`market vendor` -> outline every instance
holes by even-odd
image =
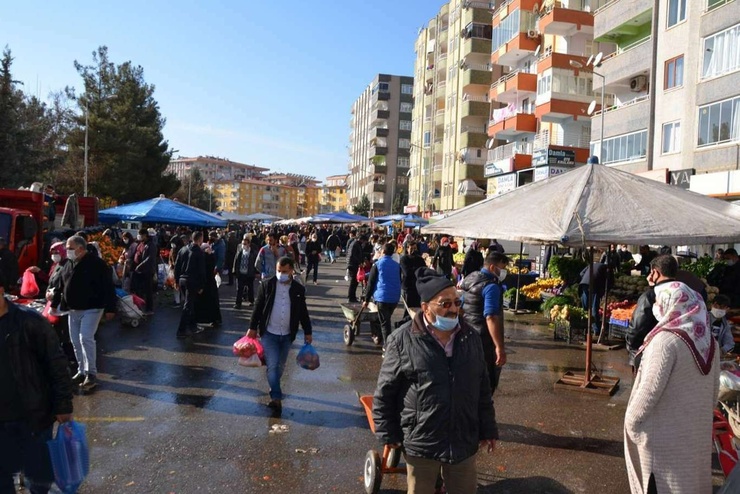
[[[730,306],[733,308],[740,308],[740,266],[738,254],[734,247],[724,251],[723,258],[726,264],[722,281],[719,287],[721,294],[726,295],[730,298]]]
[[[594,334],[599,334],[601,326],[599,318],[599,310],[601,299],[605,296],[606,292],[614,286],[614,276],[613,271],[608,269],[607,263],[595,262],[593,265],[593,286],[592,309],[592,330]],[[590,280],[590,271],[587,265],[580,273],[581,279],[579,283],[579,294],[582,304],[583,309],[589,312],[588,299]]]
[[[648,245],[643,245],[639,247],[639,252],[641,256],[641,260],[635,267],[636,270],[639,270],[641,275],[646,276],[650,271],[650,262],[658,256],[657,252],[651,250]]]

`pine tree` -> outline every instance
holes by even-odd
[[[370,213],[371,205],[367,194],[363,194],[357,204],[353,208],[354,214],[359,215],[366,216]]]

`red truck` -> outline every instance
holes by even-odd
[[[29,267],[38,265],[44,257],[44,230],[43,226],[46,219],[44,213],[44,193],[26,190],[0,189],[0,237],[4,237],[8,243],[8,248],[17,256],[21,274]],[[98,219],[98,199],[93,197],[78,197],[79,215],[84,217],[85,226],[97,225]],[[56,212],[57,218],[61,218],[63,214],[67,196],[57,196],[56,205]],[[77,225],[78,230],[84,225]]]

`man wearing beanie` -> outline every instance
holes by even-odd
[[[416,272],[416,285],[421,301],[421,309],[412,320],[393,332],[386,343],[386,351],[374,396],[373,415],[376,434],[382,444],[395,448],[404,447],[407,468],[408,494],[434,493],[436,480],[441,471],[447,491],[452,494],[476,492],[477,487],[475,455],[480,445],[493,453],[498,434],[481,339],[459,316],[461,301],[451,279],[428,268],[419,268]]]

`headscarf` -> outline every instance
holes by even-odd
[[[49,251],[50,255],[57,254],[61,255],[61,259],[59,263],[52,262],[49,271],[49,275],[53,274],[58,266],[63,266],[67,258],[66,243],[59,241],[52,244]]]
[[[658,322],[654,329],[648,334],[638,354],[642,353],[655,335],[662,331],[671,332],[687,345],[701,373],[706,376],[711,370],[715,349],[708,312],[700,295],[683,283],[676,281],[672,281],[654,286],[656,301],[653,307],[653,314]]]
[[[296,233],[292,232],[289,235],[289,242],[290,244],[297,243],[297,237]]]

